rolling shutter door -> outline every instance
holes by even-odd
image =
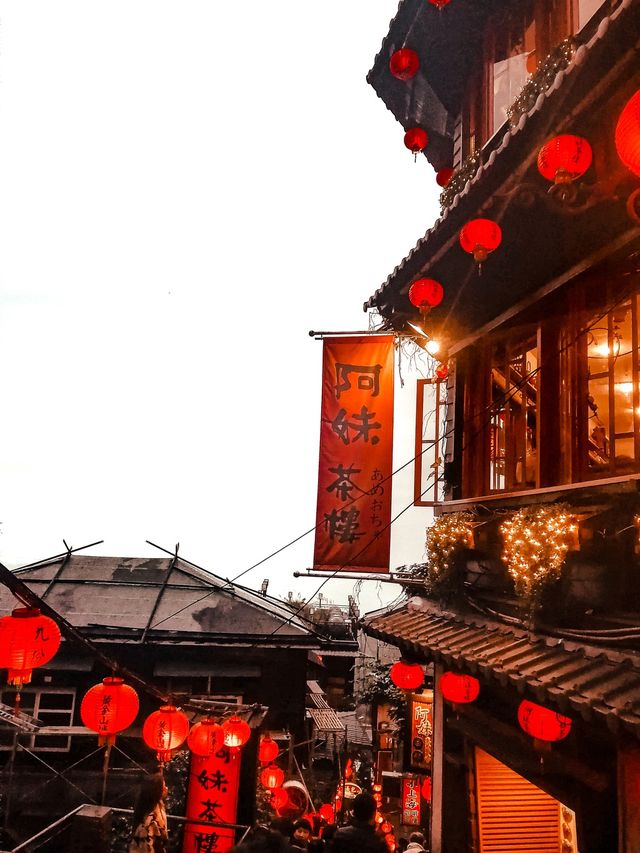
[[[484,751],[476,747],[475,753],[478,820],[478,833],[481,853],[562,853],[562,844],[560,832],[560,803]]]

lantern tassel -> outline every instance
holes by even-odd
[[[20,713],[21,695],[19,686],[16,692],[14,703],[13,715],[17,717]]]

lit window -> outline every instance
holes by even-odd
[[[496,22],[492,69],[493,87],[493,132],[497,131],[507,120],[507,110],[513,103],[520,92],[529,74],[536,68],[535,24],[533,14],[533,3],[527,3],[524,10],[506,12],[503,17]]]

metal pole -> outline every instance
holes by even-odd
[[[103,763],[103,781],[100,804],[104,806],[106,799],[106,795],[108,778],[109,764],[111,748],[111,743],[107,741],[105,748]]]
[[[331,578],[339,578],[349,580],[372,580],[399,584],[406,582],[406,578],[402,580],[396,575],[389,574],[367,573],[368,574],[343,571],[323,572],[308,569],[304,572],[298,571],[293,571],[293,576],[297,578],[307,577],[312,579],[320,577]]]

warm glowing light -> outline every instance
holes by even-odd
[[[408,322],[408,325],[412,327],[417,333],[425,337],[429,336],[417,325],[411,322]]]
[[[437,341],[432,339],[427,342],[425,349],[430,355],[434,356],[440,351],[441,347],[440,343]]]
[[[447,582],[455,568],[454,564],[456,555],[465,547],[472,547],[472,513],[449,513],[438,517],[427,530],[427,538],[426,542],[428,555],[427,572],[429,580],[433,586],[439,587]]]
[[[615,389],[620,392],[626,394],[631,394],[633,391],[633,382],[622,382],[620,383],[615,383]]]
[[[423,684],[425,679],[423,668],[418,664],[408,662],[404,660],[400,660],[393,664],[390,671],[390,677],[392,682],[398,689],[405,690],[415,690]]]

